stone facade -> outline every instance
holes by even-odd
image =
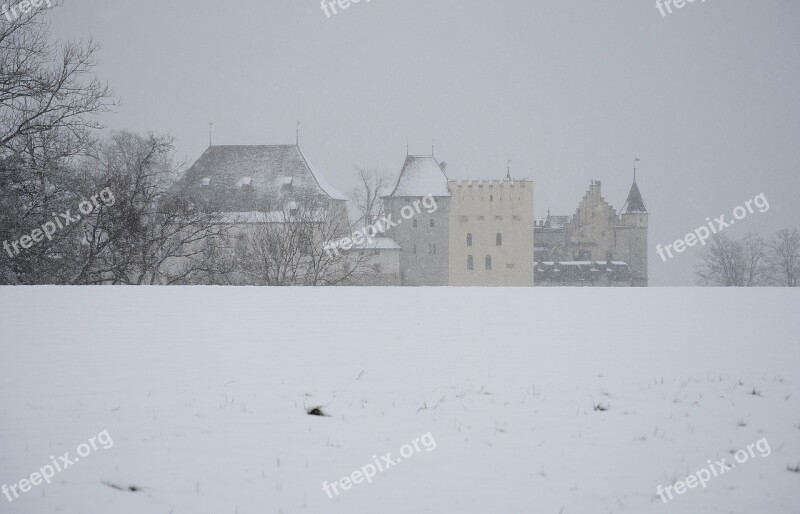
[[[447,188],[447,179],[443,168],[433,156],[416,156],[408,155],[395,187],[391,194],[384,198],[384,210],[397,225],[387,229],[386,236],[392,239],[400,245],[400,279],[403,286],[446,286],[449,282],[449,264],[448,249],[450,199],[451,195]],[[401,213],[404,207],[422,204],[422,198],[426,196],[432,196],[436,202],[436,211],[429,213],[424,209],[414,209],[414,215],[408,219],[404,219]]]
[[[533,267],[533,183],[528,180],[513,181],[509,180],[452,180],[448,183],[451,194],[449,242],[449,286],[532,286],[534,277]]]
[[[445,173],[446,165],[440,163],[432,156],[408,156],[391,193],[384,197],[384,209],[398,225],[388,229],[386,235],[401,246],[400,263],[401,284],[409,286],[533,286],[533,183],[527,180],[448,180]],[[419,203],[424,196],[432,196],[437,204],[436,212],[429,213],[424,210],[408,219],[402,219],[402,208]]]
[[[601,181],[592,181],[589,189],[572,217],[548,215],[548,219],[536,221],[534,228],[535,237],[534,256],[537,263],[562,263],[559,272],[570,269],[567,264],[594,263],[598,273],[608,267],[599,263],[618,263],[627,265],[630,276],[615,270],[609,274],[611,285],[617,285],[621,282],[631,286],[646,287],[648,283],[648,262],[647,249],[648,213],[635,180],[621,215],[602,197]],[[587,278],[572,280],[562,279],[565,285],[586,285]],[[576,277],[589,276],[576,273]]]

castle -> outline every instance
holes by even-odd
[[[647,237],[649,215],[635,179],[620,214],[602,197],[600,181],[593,181],[573,216],[549,216],[543,220],[533,220],[533,181],[526,179],[512,179],[509,172],[504,180],[449,180],[446,174],[446,164],[438,162],[434,156],[408,155],[393,190],[384,197],[384,211],[397,217],[403,207],[426,195],[434,196],[439,207],[436,212],[422,216],[411,223],[393,227],[385,234],[400,246],[399,263],[400,284],[411,286],[648,286]]]
[[[504,179],[448,179],[445,166],[432,155],[407,155],[393,188],[382,197],[384,213],[404,222],[390,225],[380,237],[355,245],[349,256],[368,255],[369,277],[342,283],[352,285],[453,286],[648,286],[647,236],[649,215],[635,178],[620,215],[602,196],[601,182],[593,180],[573,216],[548,215],[546,219],[534,220],[534,183],[529,179],[512,178],[510,169]],[[351,229],[345,209],[346,197],[330,186],[297,145],[265,146],[211,146],[175,184],[172,193],[189,199],[191,205],[224,215],[235,222],[237,238],[257,227],[291,222],[303,205],[322,205],[328,219],[313,222],[333,229],[319,243],[326,244],[334,237],[345,236]],[[434,198],[437,209],[419,211],[410,219],[402,215],[404,209],[426,197]],[[349,257],[336,264],[347,274],[353,271]]]

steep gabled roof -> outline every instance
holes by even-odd
[[[326,181],[324,177],[305,156],[296,145],[269,145],[247,146],[226,145],[222,146],[210,146],[171,188],[171,192],[176,195],[205,200],[213,209],[224,212],[245,212],[262,210],[269,202],[280,202],[295,195],[300,196],[310,194],[323,196],[335,200],[346,200],[344,196]]]
[[[633,183],[626,201],[622,208],[623,214],[634,213],[639,213],[646,214],[648,212],[639,189],[635,180]]]
[[[419,197],[430,195],[437,197],[451,197],[448,187],[448,179],[435,157],[431,156],[417,156],[409,155],[406,159],[393,191],[387,196],[394,197]]]

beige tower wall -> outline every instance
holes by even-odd
[[[450,180],[448,186],[452,195],[449,219],[449,285],[454,286],[533,286],[533,181],[482,181]],[[485,258],[491,256],[492,270],[485,269]],[[473,255],[473,269],[469,270],[467,264],[469,255]],[[497,233],[502,234],[502,246],[497,245]],[[472,234],[472,246],[467,246],[467,234]]]

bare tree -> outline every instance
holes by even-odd
[[[114,133],[102,147],[96,160],[88,161],[87,166],[101,168],[87,172],[93,188],[103,187],[115,197],[115,204],[102,206],[83,221],[83,237],[76,258],[81,264],[71,283],[78,284],[161,284],[188,283],[219,271],[206,257],[210,245],[225,247],[230,226],[216,215],[203,212],[183,199],[172,197],[167,190],[177,170],[171,156],[173,152],[172,138],[168,136],[141,136],[125,131]]]
[[[800,284],[800,232],[796,229],[784,229],[777,232],[775,236],[768,244],[768,262],[770,270],[770,274],[774,285],[786,287],[798,287]]]
[[[733,287],[750,287],[766,285],[768,281],[768,271],[766,265],[766,246],[762,238],[756,234],[749,233],[740,241],[731,240],[724,235],[720,234],[714,235],[701,255],[702,262],[697,268],[698,284],[702,286]]]
[[[94,140],[94,131],[100,127],[95,115],[107,110],[111,104],[108,87],[92,75],[97,47],[92,43],[70,42],[58,45],[48,41],[48,25],[42,18],[48,6],[37,7],[9,22],[0,23],[0,239],[14,241],[52,219],[52,212],[60,213],[74,207],[80,196],[75,189],[79,184],[74,170],[76,161],[90,153]],[[38,244],[16,255],[0,255],[0,283],[68,283],[72,272],[69,259],[74,237],[59,237]]]
[[[375,170],[371,170],[357,167],[358,175],[358,185],[351,192],[349,196],[361,213],[361,217],[356,223],[357,226],[367,227],[375,223],[384,213],[381,195],[385,193],[391,182],[391,175]]]
[[[344,206],[307,193],[291,205],[274,210],[268,208],[256,214],[256,218],[247,220],[239,225],[237,253],[240,257],[240,267],[250,283],[273,286],[305,285],[310,286],[328,286],[358,284],[374,276],[376,272],[369,264],[370,253],[368,247],[349,251],[324,249],[330,242],[336,242],[351,233]]]

